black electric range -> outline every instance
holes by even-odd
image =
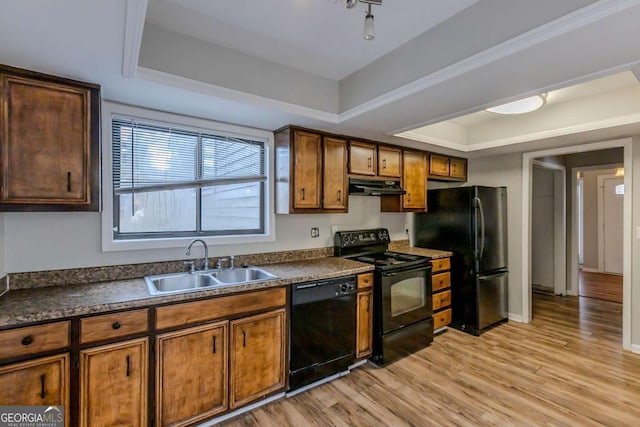
[[[388,229],[375,229],[337,232],[334,237],[334,255],[375,265],[374,293],[373,298],[374,303],[373,348],[372,360],[378,364],[386,364],[429,345],[433,339],[431,264],[429,258],[421,256],[389,251],[390,236]]]

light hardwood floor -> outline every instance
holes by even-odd
[[[476,337],[451,329],[437,337],[431,346],[382,369],[368,364],[339,379],[288,399],[278,401],[226,422],[225,426],[529,426],[553,425],[558,426],[640,426],[640,355],[624,352],[621,347],[621,304],[576,297],[559,297],[533,294],[533,324],[509,322]]]

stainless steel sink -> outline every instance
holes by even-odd
[[[254,282],[273,279],[278,277],[260,268],[254,267],[247,267],[245,268],[220,269],[191,273],[187,272],[150,276],[145,276],[145,280],[151,294],[156,295],[161,294],[182,293],[223,286],[239,285]]]
[[[145,280],[151,293],[156,294],[177,293],[198,290],[217,284],[211,275],[207,274],[173,273],[175,274],[169,274],[154,276],[146,276]]]
[[[264,280],[274,279],[276,276],[262,269],[255,267],[248,267],[244,268],[221,269],[212,273],[214,279],[215,279],[226,284],[229,283],[245,283]]]

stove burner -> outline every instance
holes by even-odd
[[[417,260],[423,257],[417,256],[386,251],[386,252],[374,254],[369,254],[355,258],[355,259],[359,261],[383,266],[390,265],[395,265]]]

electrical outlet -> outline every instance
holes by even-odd
[[[409,234],[409,225],[407,224],[405,224],[404,229],[406,234]]]
[[[332,225],[331,228],[331,232],[332,236],[335,235],[338,230],[338,226],[334,225]]]
[[[319,237],[320,233],[319,232],[319,228],[317,227],[312,227],[311,230],[311,236],[312,238],[316,238]]]

